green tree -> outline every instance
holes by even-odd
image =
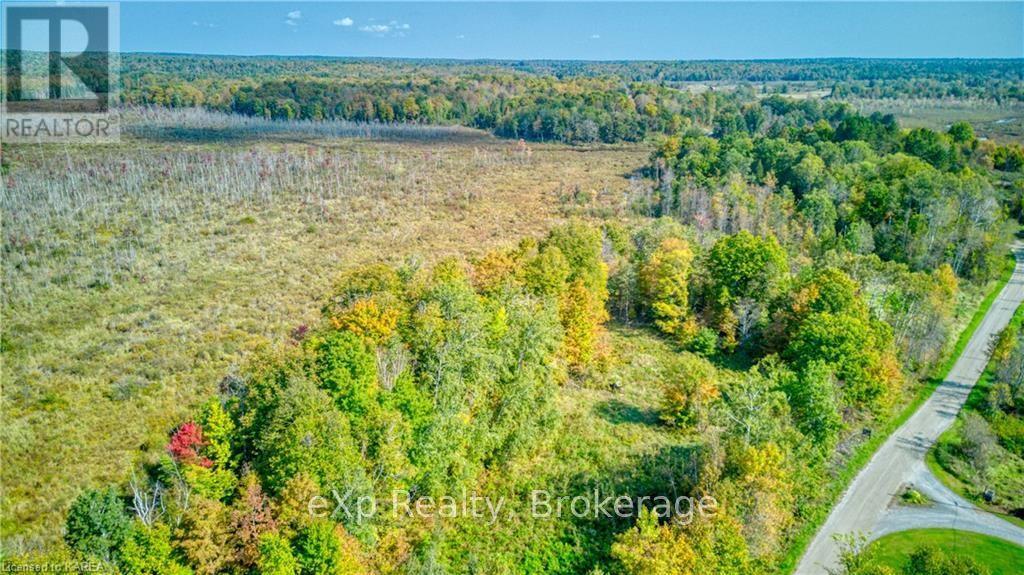
[[[89,490],[78,496],[72,504],[67,514],[65,540],[71,548],[85,555],[108,561],[114,560],[118,549],[130,532],[131,521],[126,512],[123,502],[113,488],[103,490]]]
[[[570,273],[569,264],[565,257],[557,246],[547,246],[539,250],[538,254],[527,263],[524,270],[524,281],[527,287],[534,293],[538,295],[558,297],[564,293]]]
[[[773,236],[762,238],[741,230],[738,234],[721,237],[711,249],[706,262],[707,273],[706,300],[709,304],[713,324],[723,336],[722,349],[731,350],[764,321],[762,309],[780,290],[788,275],[786,254]]]
[[[572,282],[578,281],[593,295],[594,312],[603,322],[605,317],[604,304],[607,299],[607,268],[602,259],[602,238],[600,230],[580,222],[574,222],[553,229],[541,245],[542,250],[547,247],[557,247],[568,262],[570,271],[567,281]]]
[[[953,141],[954,142],[960,144],[973,144],[976,139],[975,133],[972,126],[967,121],[960,121],[952,123],[947,132]]]
[[[352,421],[362,423],[369,415],[376,403],[377,387],[377,372],[375,355],[367,346],[365,341],[351,332],[337,330],[321,336],[308,337],[306,348],[311,352],[311,371],[320,387],[328,392],[334,399],[338,409],[350,417]]]
[[[714,293],[723,287],[731,299],[748,298],[764,302],[776,292],[788,272],[786,255],[774,237],[770,236],[766,238],[755,236],[746,231],[742,231],[737,234],[720,238],[711,249],[706,263]]]
[[[150,528],[140,522],[135,520],[118,553],[118,565],[123,575],[189,575],[193,572],[179,561],[172,546],[170,528],[162,523],[157,523]]]
[[[801,324],[783,355],[801,369],[816,361],[820,361],[835,373],[845,404],[861,407],[884,409],[894,397],[901,380],[899,369],[891,348],[891,334],[887,326],[862,316],[823,312],[810,314]]]
[[[317,520],[299,533],[294,543],[295,555],[300,566],[300,575],[357,575],[365,572],[357,556],[358,544],[339,527],[325,520]]]
[[[212,398],[204,404],[198,419],[203,431],[203,437],[205,444],[202,449],[202,454],[210,460],[214,466],[221,468],[233,468],[232,457],[232,442],[235,431],[235,425],[229,414],[226,412],[217,398]]]
[[[301,472],[308,473],[324,490],[337,489],[340,494],[351,490],[353,500],[369,492],[369,484],[356,446],[349,432],[348,419],[337,410],[327,394],[307,379],[294,378],[288,381],[276,404],[271,410],[265,426],[258,430],[255,448],[255,468],[271,492],[280,493],[290,479]],[[341,518],[350,521],[356,518]]]
[[[268,532],[260,536],[259,543],[259,556],[256,566],[256,572],[260,575],[298,575],[300,571],[300,566],[292,551],[291,547],[287,539],[274,532]]]
[[[804,367],[798,375],[794,375],[786,379],[783,389],[788,398],[793,418],[798,429],[805,435],[811,438],[814,445],[823,452],[830,453],[843,426],[842,418],[836,397],[836,389],[830,369],[822,361],[812,361]]]

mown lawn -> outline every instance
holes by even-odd
[[[948,554],[968,554],[981,564],[989,569],[992,575],[1015,575],[1021,572],[1021,568],[1024,564],[1024,548],[1004,540],[980,534],[949,529],[920,529],[895,533],[882,537],[869,545],[867,552],[873,554],[876,563],[898,569],[904,566],[908,558],[914,551],[923,546],[937,547]]]

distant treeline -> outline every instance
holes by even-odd
[[[589,142],[636,141],[651,133],[673,133],[688,123],[710,130],[719,117],[770,92],[784,92],[794,87],[828,90],[832,97],[985,99],[993,101],[1024,100],[1024,67],[1021,60],[854,60],[701,61],[679,62],[477,61],[194,56],[127,54],[122,56],[122,99],[125,103],[179,107],[199,106],[272,119],[338,119],[358,121],[459,124],[493,131],[500,136],[542,141]],[[712,89],[710,94],[696,94],[678,88],[686,81],[730,85],[728,90]]]
[[[281,75],[304,76],[342,75],[352,77],[376,77],[402,72],[432,70],[447,74],[518,72],[534,75],[547,75],[560,78],[586,76],[614,76],[631,81],[751,82],[904,80],[908,78],[921,78],[948,82],[980,78],[1024,82],[1024,59],[822,59],[744,60],[634,61],[522,60],[466,60],[310,57],[264,57],[152,54],[122,54],[123,74],[133,76],[142,73],[174,74],[191,79],[214,77],[229,79],[264,78]]]

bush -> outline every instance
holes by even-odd
[[[929,546],[922,546],[912,553],[906,566],[903,570],[904,574],[911,575],[988,575],[989,571],[969,556],[948,554],[937,548]]]
[[[1007,450],[1019,457],[1024,458],[1024,420],[1012,414],[996,413],[992,418],[990,423],[992,432],[994,433],[999,443]]]
[[[984,475],[990,466],[990,459],[996,447],[996,440],[987,422],[975,412],[969,411],[963,414],[960,432],[961,439],[960,446],[960,451],[979,472]]]
[[[718,344],[718,335],[713,329],[706,327],[701,327],[687,345],[687,349],[692,352],[703,357],[708,357],[712,355],[716,352]]]
[[[664,376],[664,392],[662,403],[661,419],[668,424],[681,427],[700,426],[707,420],[712,403],[720,397],[716,368],[706,360],[690,354],[683,354]]]

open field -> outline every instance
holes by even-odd
[[[885,99],[853,99],[847,100],[862,113],[867,114],[877,112],[894,114],[903,126],[910,128],[923,127],[944,132],[953,123],[959,121],[969,122],[979,136],[1002,142],[1018,142],[1024,139],[1024,104],[1011,102],[1003,104],[987,101],[960,100],[910,99],[905,100]]]
[[[571,62],[564,77],[517,70],[509,75],[422,63],[433,75],[411,83],[385,63],[352,63],[373,76],[324,75],[332,63],[253,58],[231,61],[232,79],[220,74],[230,61],[169,58],[165,77],[137,70],[123,103],[123,143],[109,146],[4,146],[0,179],[0,291],[3,424],[0,428],[0,560],[24,562],[96,558],[125,573],[149,572],[143,561],[199,574],[271,572],[272,563],[306,574],[345,564],[365,574],[522,573],[637,575],[651,573],[790,573],[816,534],[832,542],[829,515],[861,470],[882,478],[858,501],[883,511],[909,482],[908,465],[885,465],[903,427],[932,440],[945,428],[914,413],[951,415],[961,407],[935,405],[968,357],[976,363],[1011,308],[998,289],[1019,274],[1004,249],[1020,226],[1024,168],[1018,107],[988,104],[1015,98],[1012,71],[999,71],[983,89],[963,92],[943,81],[889,84],[855,108],[833,98],[829,75],[757,80],[727,79],[672,83],[661,71],[624,65],[634,76],[591,77]],[[403,492],[417,505],[478,495],[510,505],[505,521],[470,515],[317,516],[309,504],[335,490],[382,500]],[[598,493],[633,498],[652,513],[600,516],[571,506]],[[714,517],[662,506],[658,498],[712,498]],[[570,503],[570,514],[538,515],[532,504],[538,490]],[[829,63],[820,73],[844,75],[859,63]],[[949,526],[911,517],[900,529]],[[950,71],[963,80],[979,75],[968,62]],[[888,532],[845,521],[840,532]],[[913,98],[958,93],[960,102]],[[1018,493],[1013,482],[1000,482],[999,493]]]
[[[625,214],[631,185],[627,175],[643,164],[649,151],[641,146],[583,148],[533,144],[530,150],[478,133],[467,141],[423,139],[396,142],[287,136],[258,143],[242,137],[216,143],[197,137],[173,140],[134,137],[113,148],[7,148],[3,154],[12,167],[3,187],[3,403],[3,537],[8,548],[30,548],[35,540],[57,538],[62,512],[81,489],[123,479],[138,449],[161,449],[168,430],[252,352],[284,342],[292,329],[319,316],[318,301],[341,270],[370,261],[435,260],[455,253],[478,255],[490,247],[512,245],[523,235],[536,235],[570,216],[600,211]]]
[[[902,567],[911,553],[922,546],[936,547],[950,554],[967,554],[989,569],[992,575],[1011,575],[1019,572],[1020,565],[1024,564],[1024,549],[1011,543],[996,538],[968,532],[945,529],[920,529],[900,532],[888,535],[877,540],[869,546],[868,551],[878,564],[896,568]]]

